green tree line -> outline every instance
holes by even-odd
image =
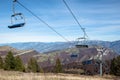
[[[35,58],[31,58],[28,62],[27,66],[24,65],[20,57],[21,56],[15,56],[17,57],[13,56],[13,54],[10,50],[6,56],[5,55],[4,61],[0,56],[0,69],[2,69],[10,71],[13,70],[11,71],[15,71],[30,72],[42,72],[43,73],[44,72],[42,68],[38,65],[37,60]],[[57,57],[56,62],[54,69],[54,72],[59,73],[63,72],[62,71],[62,67],[61,62],[59,58],[58,59]]]
[[[28,62],[27,66],[24,65],[20,57],[18,56],[14,57],[12,52],[11,51],[9,52],[8,53],[4,59],[4,61],[1,57],[0,55],[0,69],[8,70],[21,71],[26,72],[24,71],[31,72],[43,72],[43,70],[38,64],[36,59],[35,58],[31,58]],[[120,76],[120,56],[117,57],[112,59],[111,62],[110,69],[110,73],[114,75]],[[59,73],[63,72],[62,66],[61,62],[59,58],[57,58],[56,61],[54,69],[54,72]]]
[[[2,69],[10,71],[12,70],[13,71],[19,71],[26,72],[24,71],[31,72],[39,72],[43,70],[39,67],[39,66],[36,60],[37,59],[31,58],[28,62],[27,66],[26,68],[22,61],[20,57],[21,56],[18,56],[14,57],[12,52],[11,51],[9,52],[8,53],[4,59],[4,61],[1,57],[0,55],[0,69]]]

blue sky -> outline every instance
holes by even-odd
[[[82,27],[86,28],[86,31],[89,37],[89,40],[100,40],[111,41],[120,40],[120,0],[66,0],[66,1],[73,12],[76,16]],[[24,27],[20,28],[13,29],[9,29],[7,26],[11,24],[10,17],[12,14],[11,8],[12,6],[12,0],[0,0],[0,43],[5,43],[24,42],[47,42],[66,41],[63,39],[45,25],[33,16],[22,7],[18,4],[16,8],[17,8],[16,12],[21,12],[25,15],[26,19],[26,24]],[[19,0],[21,3],[31,10],[38,16],[48,23],[50,25],[57,31],[69,40],[71,41],[76,39],[76,38],[84,36],[83,35],[82,31],[78,26],[78,25],[75,21],[63,2],[60,0]]]

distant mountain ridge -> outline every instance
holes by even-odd
[[[106,41],[91,41],[87,43],[90,45],[97,45],[101,46],[112,49],[113,50],[117,53],[120,54],[120,40],[116,41],[112,41],[114,42]]]
[[[18,57],[19,55],[22,60],[24,64],[27,64],[31,57],[32,59],[32,57],[36,58],[39,64],[43,66],[42,67],[52,66],[55,65],[55,61],[57,58],[61,58],[60,59],[63,65],[64,64],[68,64],[74,62],[81,62],[86,60],[90,60],[93,59],[98,60],[100,59],[102,54],[100,52],[99,54],[98,48],[99,50],[99,46],[88,48],[80,48],[80,49],[73,47],[75,48],[70,48],[61,50],[51,51],[44,53],[46,54],[41,54],[35,50],[31,49],[27,50],[22,50],[16,49],[12,47],[8,46],[0,46],[0,55],[2,58],[6,58],[5,57],[10,50],[16,58],[17,55]],[[104,53],[103,54],[103,58],[104,62],[106,60],[110,60],[115,57],[119,55],[117,54],[112,50],[107,48],[103,48],[106,49]],[[75,57],[70,57],[73,55],[78,55]]]
[[[71,44],[70,44],[66,42],[51,42],[47,43],[39,42],[25,42],[23,43],[15,43],[5,44],[1,44],[2,47],[2,45],[6,45],[19,49],[24,49],[22,50],[26,49],[24,50],[29,49],[33,49],[39,52],[46,52],[50,51],[61,50],[69,48]],[[116,53],[120,54],[120,40],[111,42],[109,41],[105,41],[91,40],[93,41],[88,41],[87,44],[91,46],[98,46],[96,45],[106,47],[111,49],[115,51]],[[75,44],[71,45],[74,47],[73,45]]]
[[[68,49],[67,48],[71,45],[65,42],[51,42],[47,43],[41,42],[25,42],[23,43],[11,43],[5,44],[1,44],[1,46],[5,45],[13,47],[21,50],[32,49],[33,49],[39,52],[46,52],[56,50]]]

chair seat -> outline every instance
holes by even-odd
[[[13,28],[22,27],[26,24],[24,23],[18,23],[20,24],[16,24],[8,26],[8,28]]]
[[[74,58],[72,57],[77,57],[77,54],[72,54],[71,57]]]
[[[77,48],[88,48],[88,45],[76,45]]]

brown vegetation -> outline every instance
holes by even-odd
[[[118,78],[114,76],[112,76],[106,75],[102,77],[96,76],[87,76],[79,75],[75,74],[77,75],[71,74],[64,74],[58,73],[60,74],[46,73],[26,73],[14,71],[6,71],[0,70],[0,80],[120,80],[119,76]]]

